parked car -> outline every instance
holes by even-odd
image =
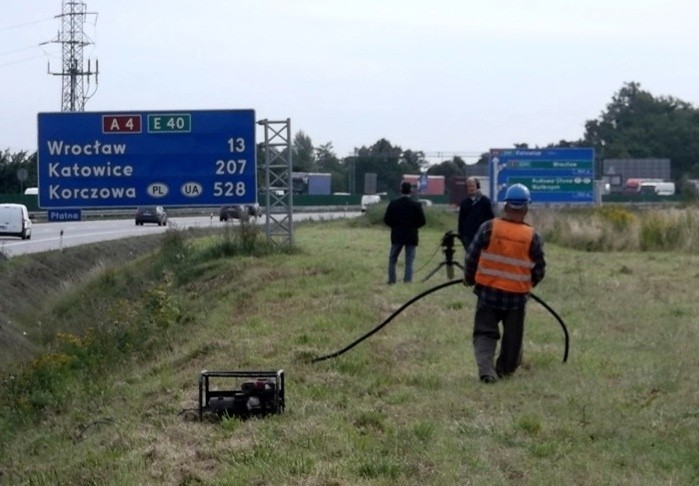
[[[159,226],[163,226],[167,224],[167,214],[165,210],[162,206],[142,206],[137,208],[135,215],[135,225],[142,225],[145,223],[154,223]]]
[[[226,206],[221,207],[219,215],[220,221],[227,221],[230,219],[238,219],[242,221],[248,221],[251,217],[255,218],[261,215],[262,211],[258,203],[253,204]]]
[[[0,204],[0,236],[12,236],[19,237],[24,240],[31,239],[32,223],[29,216],[28,211],[26,206],[22,204],[8,204]]]

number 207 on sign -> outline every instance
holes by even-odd
[[[216,161],[216,165],[215,175],[237,175],[235,174],[243,175],[246,165],[246,159],[230,160],[225,161],[220,159]]]

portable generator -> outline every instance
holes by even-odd
[[[284,370],[270,371],[218,371],[202,370],[199,379],[199,420],[203,420],[205,412],[210,412],[220,417],[234,417],[244,419],[274,414],[283,413],[285,406],[285,381]]]

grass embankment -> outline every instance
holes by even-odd
[[[172,231],[159,252],[117,269],[99,271],[83,285],[72,287],[34,317],[43,323],[44,354],[4,380],[0,423],[0,482],[38,484],[189,484],[198,482],[224,484],[690,484],[699,481],[699,359],[697,334],[699,255],[674,252],[586,252],[547,243],[548,276],[535,291],[563,316],[572,337],[569,362],[562,365],[563,335],[556,321],[536,302],[529,304],[523,367],[511,378],[489,386],[478,382],[470,342],[475,296],[457,284],[413,304],[383,330],[339,358],[311,365],[308,359],[339,349],[375,326],[414,295],[448,280],[444,269],[425,282],[385,286],[388,233],[371,214],[356,221],[307,224],[296,229],[296,250],[282,253],[255,243],[255,234],[219,235],[192,240]],[[287,412],[260,420],[202,423],[191,419],[197,406],[197,380],[200,370],[285,369],[287,381]],[[443,260],[439,245],[445,231],[455,228],[455,215],[429,211],[430,226],[422,231],[415,278],[421,279]]]

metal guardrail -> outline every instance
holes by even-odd
[[[128,219],[134,217],[135,208],[116,209],[81,210],[82,220],[117,219]],[[186,217],[197,216],[218,217],[220,209],[220,207],[195,207],[193,208],[166,208],[169,218],[180,216]],[[348,206],[325,206],[321,207],[311,206],[296,206],[292,209],[297,213],[316,212],[360,211],[360,205],[350,205]],[[47,210],[29,211],[30,218],[35,221],[47,221]],[[266,209],[262,206],[263,215]]]

